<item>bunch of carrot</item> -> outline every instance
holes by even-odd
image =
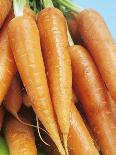
[[[83,9],[69,0],[41,0],[39,3],[34,0],[30,2],[26,0],[0,0],[0,86],[0,133],[2,137],[0,137],[0,155],[41,155],[41,143],[46,155],[97,155],[101,154],[106,155],[116,155],[116,83],[115,79],[116,75],[116,48],[115,43],[103,19],[100,14],[93,10],[87,9]],[[37,14],[33,12],[40,8]]]

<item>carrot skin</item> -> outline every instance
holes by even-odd
[[[17,74],[16,74],[13,79],[10,86],[4,101],[4,105],[5,107],[9,112],[15,116],[19,111],[22,105],[22,95],[20,82]]]
[[[4,110],[3,106],[0,106],[0,130],[1,130],[4,118],[5,114],[5,110]]]
[[[21,123],[16,119],[14,117],[10,117],[9,119],[7,118],[5,125],[5,136],[9,147],[10,155],[37,155],[37,149],[36,147],[34,133],[32,127],[28,126],[25,125]],[[28,123],[31,123],[31,121],[29,121],[26,117],[22,116],[19,118]]]
[[[116,49],[115,42],[112,37],[111,33],[110,33],[106,24],[102,17],[101,18],[100,14],[93,10],[85,10],[81,12],[78,19],[79,27],[78,26],[79,30],[81,36],[90,52],[94,59],[97,65],[102,77],[105,82],[108,89],[111,95],[115,102],[116,102],[116,79],[115,81],[116,73]]]
[[[78,91],[78,96],[82,104],[87,116],[89,122],[93,131],[94,135],[95,136],[103,154],[106,155],[108,154],[115,155],[116,141],[116,128],[109,105],[107,93],[107,91],[105,87],[101,77],[91,57],[86,49],[85,49],[81,46],[74,46],[70,48],[70,53],[72,62],[73,82],[73,86],[75,90],[75,92]]]
[[[16,67],[12,53],[10,47],[8,38],[7,29],[9,21],[12,19],[14,15],[13,14],[12,9],[7,19],[6,20],[4,25],[0,33],[0,86],[1,84],[0,89],[0,106],[7,92],[14,75],[15,75],[16,71]]]
[[[32,106],[37,116],[40,120],[57,146],[61,154],[65,154],[60,139],[58,132],[57,123],[56,125],[54,113],[51,101],[48,87],[47,82],[43,60],[40,45],[39,32],[37,26],[35,22],[32,18],[25,16],[20,16],[22,17],[17,17],[10,22],[8,31],[9,39],[13,53],[16,63],[19,72],[24,85],[28,95],[32,103]]]
[[[12,4],[12,0],[0,0],[0,28],[1,28],[5,20],[5,19],[7,16],[11,8]]]
[[[70,123],[69,120],[70,114],[70,110],[72,95],[72,81],[71,64],[70,59],[68,45],[69,47],[68,41],[66,23],[65,19],[63,15],[58,9],[54,8],[47,8],[43,10],[42,10],[38,16],[37,19],[37,23],[40,34],[40,37],[43,55],[45,66],[47,76],[48,80],[49,90],[50,88],[50,93],[54,107],[58,122],[61,132],[65,138],[64,137],[65,144],[68,135]]]

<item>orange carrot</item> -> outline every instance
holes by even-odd
[[[31,107],[32,104],[30,99],[26,92],[24,90],[22,95],[23,99],[23,104],[27,107]]]
[[[107,154],[115,155],[116,141],[116,128],[109,105],[108,97],[107,95],[107,91],[105,87],[101,77],[90,55],[89,55],[87,50],[80,46],[72,46],[70,49],[70,53],[72,62],[73,82],[73,86],[76,93],[76,89],[78,92],[78,96],[82,104],[87,116],[89,122],[93,131],[95,138],[96,136],[97,141],[100,146],[101,150],[102,151],[104,155],[109,155]]]
[[[16,117],[17,117],[17,113],[18,113],[21,107],[22,103],[22,98],[21,87],[19,79],[17,74],[16,74],[13,79],[10,86],[4,101],[4,105],[7,110],[13,115]]]
[[[9,12],[11,8],[12,4],[12,0],[0,0],[0,28],[1,28],[5,20],[5,19]]]
[[[27,126],[21,123],[16,119],[13,117],[9,117],[11,118],[7,118],[5,125],[5,136],[9,147],[10,155],[37,155],[37,149],[35,144],[35,140],[34,133],[32,127]],[[31,123],[26,117],[22,116],[19,118],[22,119],[24,122]]]
[[[116,79],[115,81],[116,73],[116,48],[115,43],[112,37],[110,32],[109,32],[108,28],[100,14],[93,10],[83,10],[79,15],[78,19],[79,27],[79,31],[82,37],[95,61],[97,65],[102,77],[105,82],[108,89],[115,102],[116,100]]]
[[[15,75],[16,71],[16,67],[14,61],[14,60],[10,47],[8,39],[7,31],[7,27],[9,22],[13,17],[13,15],[12,11],[11,11],[8,18],[7,18],[5,23],[0,33],[0,106],[7,92],[14,75]],[[0,11],[1,13],[1,9]]]
[[[40,37],[43,55],[44,60],[45,64],[46,72],[48,80],[48,83],[52,100],[57,117],[61,132],[63,136],[64,145],[66,150],[67,146],[67,141],[70,123],[69,120],[70,114],[70,110],[72,95],[72,79],[71,66],[68,45],[69,47],[68,41],[66,23],[65,19],[63,15],[58,9],[54,8],[47,8],[43,10],[42,10],[38,16],[37,18],[37,22],[40,34]]]
[[[58,132],[57,124],[56,123],[51,101],[48,87],[47,82],[43,60],[40,45],[39,32],[37,26],[35,22],[32,18],[25,16],[21,16],[15,18],[10,22],[8,31],[9,39],[13,53],[16,63],[19,72],[24,85],[28,95],[32,103],[32,106],[37,116],[40,120],[48,132],[55,143],[59,150],[59,151],[62,155],[65,154],[64,150],[62,146]]]
[[[71,107],[70,124],[70,128],[69,132],[68,141],[69,154],[72,155],[99,155],[99,153],[95,147],[95,146],[91,137],[86,127],[82,118],[81,117],[81,116],[76,108],[76,107],[73,103]],[[52,146],[48,148],[48,150],[50,155],[59,155],[58,151],[49,138],[48,136],[47,139],[51,145]]]
[[[4,118],[5,112],[3,106],[0,106],[0,130],[1,130]]]

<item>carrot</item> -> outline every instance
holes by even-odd
[[[15,18],[10,22],[8,31],[9,39],[13,53],[16,63],[19,72],[24,85],[28,95],[32,103],[32,106],[37,116],[40,120],[50,135],[57,147],[58,147],[59,151],[62,155],[65,154],[64,150],[62,146],[58,131],[57,125],[55,119],[54,113],[50,96],[46,78],[44,65],[40,46],[39,32],[37,26],[35,22],[32,18],[25,16],[21,16]]]
[[[112,98],[109,92],[108,91],[109,100],[110,106],[111,104],[112,114],[116,125],[116,106],[115,102]]]
[[[22,95],[23,99],[23,104],[27,107],[31,107],[32,104],[30,99],[26,92],[24,90]]]
[[[16,119],[13,117],[9,117],[11,118],[7,118],[5,125],[5,136],[9,147],[10,155],[37,155],[37,149],[36,149],[34,133],[32,127],[27,126],[21,123]],[[28,123],[30,123],[30,121],[28,121],[26,117],[22,116],[19,118]]]
[[[94,135],[95,136],[103,154],[106,155],[108,154],[115,155],[116,141],[116,127],[110,110],[109,105],[107,93],[107,91],[105,87],[101,77],[90,55],[89,55],[87,50],[80,46],[72,46],[70,49],[70,54],[72,63],[73,81],[73,86],[75,90],[75,92],[78,91],[78,96],[82,104],[87,116],[89,122],[93,131]]]
[[[16,71],[16,67],[14,61],[14,60],[10,47],[8,39],[7,31],[7,27],[9,22],[13,17],[13,16],[12,9],[7,19],[6,20],[4,25],[0,33],[0,106],[7,92],[14,75],[15,75]]]
[[[1,130],[4,118],[5,112],[5,111],[3,107],[4,106],[0,106],[0,130]]]
[[[46,8],[40,12],[37,18],[37,23],[40,34],[40,37],[43,55],[44,60],[45,64],[46,72],[48,80],[49,90],[50,88],[50,93],[54,107],[57,117],[58,123],[60,127],[61,132],[63,136],[64,145],[66,150],[67,146],[67,140],[69,129],[70,124],[69,120],[70,114],[70,110],[72,95],[72,79],[71,66],[68,45],[69,47],[68,41],[66,23],[65,19],[63,15],[58,9],[54,8]]]
[[[17,117],[17,113],[18,113],[21,107],[22,103],[22,98],[21,87],[19,79],[17,74],[16,74],[13,79],[11,83],[10,87],[5,98],[4,103],[5,108],[13,115],[16,117]]]
[[[115,102],[116,102],[116,79],[115,81],[116,73],[116,49],[115,42],[110,32],[109,31],[107,26],[104,20],[99,13],[94,10],[89,10],[91,9],[85,10],[81,9],[79,10],[73,3],[68,0],[60,0],[56,2],[58,2],[61,4],[65,3],[64,4],[66,7],[72,11],[72,10],[79,13],[78,20],[78,26],[79,32],[82,38],[90,52],[94,59],[97,65],[102,77],[105,82],[108,89],[111,95]]]
[[[68,142],[69,154],[72,155],[99,155],[99,153],[95,147],[95,146],[91,137],[88,131],[80,114],[76,108],[76,107],[73,103],[71,107],[70,124],[70,128],[68,138]],[[51,145],[52,146],[48,148],[48,150],[50,155],[59,155],[59,154],[56,148],[52,143],[49,138],[48,136],[47,139],[49,139],[49,141]]]
[[[9,13],[10,10],[12,5],[12,0],[0,0],[0,28],[1,28],[5,20],[5,19]]]

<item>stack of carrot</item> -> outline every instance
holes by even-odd
[[[85,155],[116,155],[116,79],[116,47],[115,42],[112,37],[105,22],[99,13],[91,9],[84,9],[76,5],[70,0],[43,0],[39,2],[35,0],[6,0],[0,0],[0,155]]]

